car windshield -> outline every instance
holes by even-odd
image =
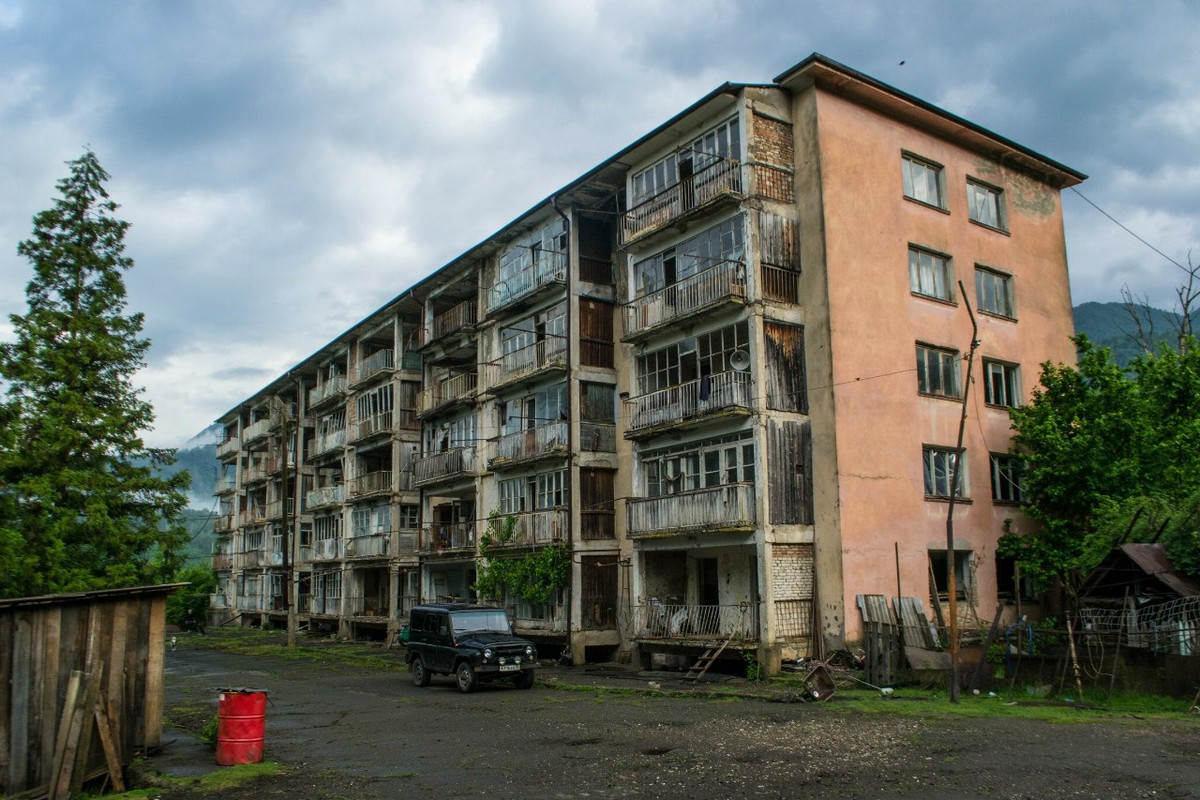
[[[455,633],[462,633],[470,631],[492,631],[504,633],[510,633],[510,628],[506,613],[502,610],[472,610],[468,611],[455,612],[451,614],[452,626]]]

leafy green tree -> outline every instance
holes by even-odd
[[[211,593],[215,592],[217,583],[213,570],[208,565],[193,565],[182,569],[175,578],[179,581],[192,584],[170,595],[167,600],[166,618],[169,623],[183,627],[191,620],[202,625],[207,618]]]
[[[16,340],[0,345],[0,375],[8,385],[0,415],[5,433],[0,439],[0,566],[4,569],[0,592],[6,597],[130,586],[170,579],[178,567],[179,552],[188,535],[178,521],[186,500],[187,474],[161,479],[154,466],[172,463],[173,452],[148,448],[139,434],[153,423],[153,410],[133,382],[150,344],[142,335],[143,314],[127,312],[123,273],[134,265],[123,249],[128,223],[113,216],[117,207],[103,186],[109,177],[90,150],[69,164],[69,175],[57,184],[60,195],[51,208],[35,215],[33,237],[18,244],[18,253],[30,261],[34,273],[26,288],[28,313],[10,316]]]
[[[1125,370],[1118,366],[1110,351],[1078,336],[1078,366],[1043,364],[1040,382],[1029,404],[1011,411],[1015,449],[1025,457],[1023,484],[1028,513],[1041,524],[1037,532],[1021,536],[1010,534],[1002,538],[999,553],[1020,559],[1023,572],[1044,586],[1058,579],[1069,588],[1075,578],[1092,567],[1122,536],[1149,536],[1149,520],[1189,517],[1190,497],[1200,491],[1200,350],[1190,338],[1179,351],[1166,346],[1133,359]],[[1179,557],[1190,564],[1184,533],[1176,531],[1163,539]],[[1152,514],[1131,528],[1139,507]]]

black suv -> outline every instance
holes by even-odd
[[[454,674],[459,691],[466,693],[474,691],[478,684],[500,678],[511,678],[516,688],[527,689],[533,687],[537,658],[536,649],[530,641],[514,636],[506,612],[500,608],[460,603],[416,605],[411,611],[407,635],[407,660],[415,686],[427,687],[433,674]]]

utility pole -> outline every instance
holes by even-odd
[[[979,344],[977,323],[970,305],[963,283],[959,280],[958,287],[972,324],[972,337],[967,361],[953,473],[950,490],[946,525],[947,545],[947,584],[949,603],[949,650],[951,666],[949,699],[953,703],[959,702],[959,680],[958,671],[959,637],[957,610],[956,561],[954,538],[953,515],[961,477],[964,432],[967,416],[969,391],[972,378],[973,357]]]

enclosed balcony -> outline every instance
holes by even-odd
[[[627,533],[632,538],[646,538],[698,532],[709,533],[753,530],[756,526],[755,492],[753,483],[737,483],[650,498],[627,500]]]
[[[628,400],[630,424],[625,433],[626,438],[636,439],[672,427],[688,427],[718,413],[750,414],[752,410],[752,377],[749,371],[732,370],[673,386]]]
[[[341,539],[335,538],[323,538],[314,540],[310,558],[311,562],[318,562],[339,560],[342,554]]]
[[[395,367],[395,350],[389,348],[375,351],[357,363],[354,373],[354,384],[359,384],[381,373],[392,372]]]
[[[383,494],[390,493],[392,488],[392,470],[379,470],[362,475],[353,479],[350,483],[352,497],[359,498],[377,494]]]
[[[741,162],[732,159],[720,158],[705,168],[680,180],[628,210],[622,218],[622,240],[624,244],[630,244],[655,232],[727,202],[735,202],[743,198],[743,184]]]
[[[661,326],[672,324],[727,303],[744,303],[746,299],[745,265],[736,261],[722,261],[701,272],[689,276],[667,287],[644,294],[623,306],[625,341],[631,341]]]
[[[306,506],[309,511],[341,503],[344,498],[344,484],[336,484],[312,489],[306,493]]]
[[[654,601],[633,608],[635,638],[642,640],[663,640],[683,643],[691,641],[732,638],[735,642],[746,643],[757,642],[759,625],[757,604],[745,603],[734,605],[708,605],[670,604]]]
[[[500,518],[502,534],[494,536],[492,543],[493,547],[531,547],[565,540],[568,536],[569,514],[568,509],[552,509],[541,511],[526,512],[508,515]]]
[[[475,447],[462,447],[420,457],[414,461],[414,484],[419,487],[474,474],[475,466]]]
[[[567,451],[568,422],[562,421],[537,426],[501,436],[494,446],[493,456],[489,460],[489,468],[494,469],[509,465],[565,455]]]
[[[342,397],[347,387],[347,381],[345,376],[338,375],[315,387],[309,391],[308,407],[311,411],[333,399]]]
[[[512,275],[497,281],[497,284],[488,290],[488,315],[506,308],[522,305],[540,295],[543,289],[565,285],[568,260],[566,252],[538,251],[531,254],[532,262]]]
[[[473,554],[475,550],[476,538],[475,522],[460,522],[439,524],[422,529],[420,540],[420,549],[422,553],[454,553]]]
[[[353,536],[349,537],[345,544],[345,557],[349,559],[375,559],[389,557],[391,550],[391,535],[385,532]]]
[[[464,372],[450,375],[421,391],[417,412],[419,417],[441,410],[449,408],[454,405],[473,401],[479,378],[475,372]]]
[[[508,611],[513,623],[514,631],[520,635],[533,635],[558,633],[566,631],[566,613],[563,604],[557,603],[549,604],[535,604],[520,600],[507,604]]]

